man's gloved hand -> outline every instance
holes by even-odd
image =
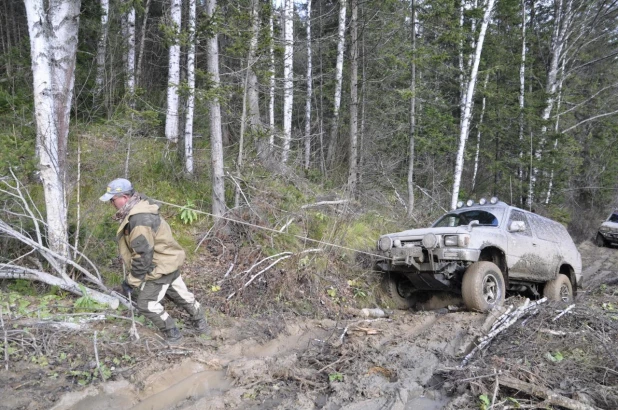
[[[121,285],[122,287],[122,291],[127,297],[132,293],[133,289],[127,282],[128,281],[124,280]]]

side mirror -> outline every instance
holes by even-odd
[[[509,231],[512,232],[521,232],[525,231],[526,227],[524,222],[522,221],[512,221],[509,227]]]
[[[467,229],[469,230],[467,231],[471,231],[473,226],[477,225],[481,225],[480,224],[479,220],[472,220],[468,225]]]

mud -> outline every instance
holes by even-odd
[[[0,390],[3,399],[0,408],[52,408],[56,410],[107,409],[321,409],[334,410],[407,409],[424,410],[478,408],[469,394],[446,383],[442,375],[445,369],[454,369],[471,348],[474,338],[485,333],[499,312],[488,315],[463,311],[460,300],[446,295],[438,295],[417,306],[418,311],[396,311],[383,318],[351,317],[348,312],[323,320],[309,319],[290,314],[258,318],[232,318],[226,315],[210,317],[213,332],[209,340],[187,336],[182,345],[172,349],[156,345],[147,329],[141,347],[148,350],[147,358],[125,371],[114,371],[112,381],[92,384],[88,388],[68,387],[74,391],[63,394],[66,385],[43,376],[29,387],[27,380],[19,381],[20,370],[14,367],[10,377],[3,377],[12,388]],[[584,260],[586,287],[577,298],[585,297],[586,293],[617,278],[618,250],[598,247],[587,241],[579,247]],[[29,388],[37,394],[26,397]],[[15,395],[8,398],[8,391],[13,391]]]

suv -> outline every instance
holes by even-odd
[[[420,291],[446,291],[461,294],[468,309],[484,312],[502,304],[507,290],[515,292],[529,291],[536,296],[544,295],[551,300],[572,301],[574,291],[581,285],[581,256],[564,226],[545,217],[511,206],[492,198],[489,202],[482,198],[477,205],[471,200],[464,205],[461,201],[457,209],[442,216],[430,228],[410,230],[381,236],[377,243],[378,256],[376,267],[383,275],[382,287],[391,300],[393,307],[407,309],[416,301],[416,293]]]
[[[618,244],[618,209],[610,214],[606,221],[602,223],[600,227],[596,236],[595,242],[599,247],[603,247],[612,244]]]

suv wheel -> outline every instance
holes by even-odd
[[[486,312],[497,306],[501,306],[505,298],[505,285],[503,276],[498,266],[491,262],[485,261],[481,261],[473,264],[469,267],[464,274],[462,284],[462,294],[465,305],[468,309],[482,312]]]
[[[598,232],[595,240],[595,244],[599,247],[604,247],[606,246],[606,242],[603,236],[599,233]]]
[[[544,287],[543,294],[548,299],[554,301],[561,301],[567,303],[573,302],[573,294],[572,285],[568,277],[563,274],[559,274],[555,279],[547,282]]]
[[[406,310],[412,307],[416,301],[414,294],[415,290],[416,290],[408,279],[401,275],[390,273],[383,273],[382,288],[385,294],[388,298],[389,307]]]

